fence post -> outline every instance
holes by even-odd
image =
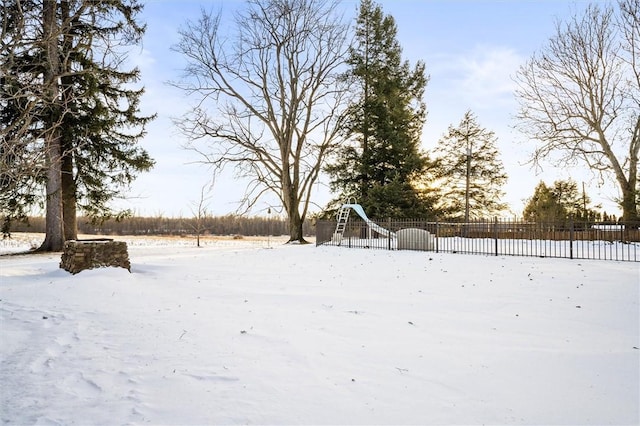
[[[388,219],[387,234],[388,250],[391,250],[391,218],[389,217]]]
[[[497,216],[495,217],[494,218],[494,244],[495,256],[498,256],[498,236],[499,238],[498,231],[498,220]]]
[[[571,218],[569,223],[570,227],[570,259],[573,259],[573,252],[574,232],[574,222],[573,218]]]
[[[435,227],[435,252],[438,253],[439,253],[439,225],[438,218],[436,218]]]

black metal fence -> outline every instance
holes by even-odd
[[[500,220],[496,219],[464,223],[411,220],[378,220],[366,222],[357,218],[350,218],[343,233],[336,234],[336,221],[319,221],[316,225],[316,245],[329,245],[353,248],[365,248],[395,250],[423,250],[439,252],[497,255],[502,255],[611,260],[640,262],[640,232],[638,224],[629,225],[573,222],[555,223],[533,223],[514,220]]]

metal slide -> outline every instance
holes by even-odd
[[[343,204],[339,214],[339,218],[344,217],[348,218],[348,212],[350,208],[357,213],[365,222],[370,229],[384,236],[389,237],[389,236],[394,237],[397,235],[395,233],[383,228],[368,218],[364,210],[360,204],[350,203],[346,204]],[[340,220],[338,220],[338,226],[337,224],[336,234],[340,233],[340,238],[342,233],[338,232],[341,224]],[[342,230],[344,230],[344,224],[342,224]]]

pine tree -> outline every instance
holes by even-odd
[[[581,194],[575,181],[570,180],[556,180],[551,188],[541,181],[535,189],[533,195],[529,200],[523,212],[524,219],[528,221],[539,222],[564,222],[572,219],[578,221],[593,221],[600,217],[600,213],[596,209],[600,207],[595,205],[595,210],[589,207],[591,200],[584,192]]]
[[[428,158],[420,150],[420,139],[426,111],[422,98],[427,81],[424,63],[420,62],[412,69],[407,61],[401,61],[402,50],[397,40],[397,29],[393,16],[385,16],[380,6],[369,0],[362,0],[357,20],[354,46],[350,49],[348,78],[354,91],[354,99],[344,116],[345,130],[351,141],[341,148],[334,163],[325,168],[331,177],[331,190],[339,193],[341,198],[354,197],[372,217],[414,217],[430,215],[432,203],[427,192],[416,187],[415,182],[425,171],[428,165]]]
[[[529,200],[523,212],[523,216],[524,220],[540,223],[549,222],[553,222],[563,220],[567,217],[567,212],[565,208],[557,199],[551,188],[548,187],[542,180],[536,187],[533,195]]]
[[[86,0],[76,2],[76,10],[62,9],[63,20],[70,22],[64,36],[62,54],[71,59],[66,64],[68,75],[62,78],[63,91],[68,99],[66,103],[68,111],[62,123],[64,152],[63,161],[63,184],[65,232],[66,239],[76,238],[77,226],[75,220],[77,207],[96,222],[120,214],[109,207],[108,203],[125,189],[135,178],[137,172],[149,170],[154,164],[147,152],[137,145],[137,141],[144,136],[144,127],[154,116],[139,116],[139,103],[144,90],[131,88],[140,78],[139,70],[124,71],[119,68],[123,55],[113,47],[140,42],[145,28],[134,19],[143,7],[136,1],[112,1],[97,5]],[[103,57],[95,57],[93,51],[97,46],[110,52],[107,62]],[[97,15],[103,18],[95,20],[73,18],[86,5],[86,18]]]
[[[497,139],[494,133],[483,128],[479,125],[475,116],[471,111],[467,111],[457,127],[449,126],[448,133],[439,140],[435,151],[437,158],[437,174],[441,181],[439,188],[441,195],[441,207],[453,218],[468,220],[472,218],[481,218],[497,214],[506,209],[506,204],[499,201],[503,195],[502,186],[507,182],[507,176],[496,145]]]
[[[11,89],[16,93],[29,93],[29,110],[23,101],[24,96],[11,97],[9,113],[1,116],[3,132],[3,148],[13,149],[21,143],[21,135],[10,124],[10,115],[22,117],[30,129],[40,129],[38,133],[30,130],[32,149],[46,153],[46,161],[24,178],[27,183],[46,181],[47,236],[41,250],[60,250],[62,240],[77,238],[76,214],[78,207],[91,217],[99,219],[115,214],[107,204],[132,182],[138,172],[147,170],[154,164],[147,152],[135,144],[144,134],[144,126],[152,117],[139,116],[139,102],[144,90],[130,87],[139,80],[139,70],[124,71],[120,69],[125,53],[120,48],[140,41],[145,28],[136,22],[135,17],[142,7],[136,0],[114,0],[99,2],[88,0],[48,0],[21,2],[15,0],[3,8],[3,17],[11,15],[23,26],[6,30],[7,39],[15,40],[18,32],[36,26],[40,19],[43,30],[25,43],[12,45],[2,58],[2,68],[18,88]],[[16,217],[35,199],[15,196],[13,203],[2,203],[4,219]],[[43,14],[30,13],[39,8]],[[41,73],[45,78],[38,82]],[[28,88],[43,87],[39,90]]]

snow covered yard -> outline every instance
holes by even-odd
[[[207,244],[204,248],[160,239],[128,244],[133,272],[115,268],[92,270],[72,275],[58,268],[60,255],[0,256],[0,418],[4,424],[546,424],[640,424],[640,317],[639,296],[640,267],[637,263],[465,255],[281,245],[279,241],[231,241]]]

